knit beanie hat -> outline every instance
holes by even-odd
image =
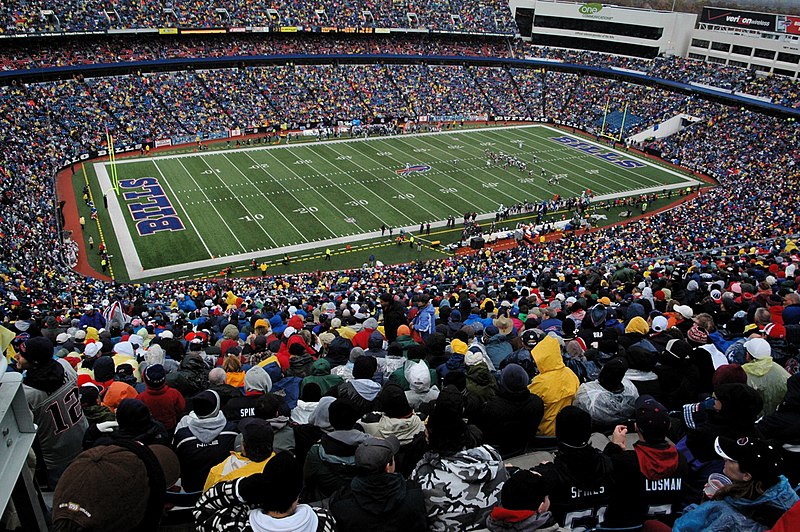
[[[510,363],[501,371],[498,385],[501,392],[506,393],[518,393],[527,390],[527,387],[530,382],[527,372],[519,365],[514,363]]]
[[[598,381],[601,386],[612,393],[619,393],[623,391],[624,387],[622,383],[623,379],[628,368],[628,364],[623,357],[617,357],[606,363],[602,368],[598,377]]]
[[[375,357],[371,356],[361,356],[355,360],[353,367],[353,379],[371,379],[375,374],[377,370],[377,361]]]
[[[500,496],[500,505],[507,510],[526,511],[537,511],[548,494],[547,486],[544,477],[529,470],[521,469],[513,473],[503,485]]]
[[[287,511],[297,499],[302,488],[302,482],[303,476],[301,467],[295,458],[288,452],[281,452],[267,462],[263,470],[263,478],[267,479],[267,485],[262,489],[263,501],[261,507],[264,512],[272,511],[283,512]]]
[[[143,375],[146,385],[151,388],[157,389],[164,385],[166,381],[166,372],[164,368],[161,364],[153,364],[146,367]]]
[[[54,347],[51,341],[47,338],[42,336],[38,336],[29,339],[20,345],[19,355],[33,365],[41,365],[53,359]]]
[[[336,399],[328,409],[328,413],[330,424],[335,430],[352,430],[355,424],[361,417],[357,408],[351,403],[344,399]]]
[[[198,418],[203,419],[215,417],[219,412],[221,407],[221,401],[217,392],[213,390],[204,390],[195,395],[192,399],[193,410]]]
[[[591,435],[591,416],[583,410],[574,406],[567,406],[560,411],[556,417],[556,437],[558,442],[569,447],[580,448],[587,446]]]
[[[94,380],[98,382],[105,382],[113,379],[115,374],[115,364],[113,358],[109,356],[100,356],[95,362],[93,366]]]
[[[393,383],[389,383],[380,391],[379,400],[385,415],[390,418],[405,418],[412,414],[413,411],[409,404],[404,391],[399,385]]]

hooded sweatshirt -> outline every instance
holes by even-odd
[[[312,364],[311,375],[304,378],[302,382],[301,387],[308,383],[313,382],[315,383],[320,387],[322,395],[327,394],[329,390],[337,386],[344,381],[341,377],[330,374],[331,368],[330,362],[324,358],[320,358]]]
[[[791,375],[782,367],[773,361],[772,357],[766,357],[761,359],[755,359],[742,365],[742,369],[747,373],[747,384],[758,391],[764,402],[764,407],[761,413],[762,416],[774,413],[778,405],[782,402],[787,390],[787,381]]]
[[[430,372],[427,364],[423,361],[416,362],[412,361],[408,361],[405,366],[405,376],[410,388],[405,394],[411,408],[418,410],[420,405],[436,400],[439,394],[439,389],[435,386],[431,386],[431,381]]]
[[[330,507],[340,532],[359,532],[369,530],[380,530],[386,532],[424,532],[428,530],[425,515],[425,504],[422,491],[415,483],[404,480],[401,474],[378,472],[355,477],[350,484],[350,492],[340,492],[331,499]]]
[[[603,453],[613,459],[615,486],[603,525],[614,527],[640,526],[648,517],[648,509],[656,506],[670,509],[662,518],[671,523],[670,517],[679,514],[681,510],[683,484],[688,474],[688,468],[685,458],[679,453],[674,445],[667,443],[650,443],[640,440],[634,444],[634,450],[624,451],[615,444],[609,443]]]
[[[485,445],[461,451],[451,455],[441,455],[435,452],[426,453],[411,474],[410,479],[419,483],[424,493],[430,530],[438,532],[457,530],[474,530],[482,527],[489,513],[497,502],[503,482],[508,478],[508,473],[499,454],[491,447]]]
[[[555,417],[561,409],[572,404],[580,383],[575,373],[564,365],[558,341],[551,336],[547,336],[535,346],[531,353],[540,372],[533,380],[528,387],[530,392],[537,395],[543,400],[545,407],[544,416],[539,426],[539,435],[550,436],[555,436]]]
[[[228,422],[222,412],[207,418],[199,418],[193,410],[178,422],[173,440],[173,446],[179,459],[181,467],[181,485],[186,492],[200,491],[203,487],[206,479],[211,468],[226,459],[234,447],[236,437],[238,433],[236,423]]]

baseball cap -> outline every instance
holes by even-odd
[[[355,462],[356,466],[367,472],[373,473],[383,471],[387,464],[391,463],[394,457],[401,447],[398,439],[393,434],[384,439],[371,437],[364,440],[355,451]]]
[[[524,331],[521,337],[524,345],[529,348],[533,348],[543,339],[545,335],[543,331],[536,329],[530,329]]]
[[[687,305],[675,305],[673,308],[674,312],[678,313],[685,319],[690,319],[693,317],[694,313],[693,309]]]
[[[718,436],[715,441],[714,446],[716,453],[724,459],[737,462],[741,471],[750,474],[755,480],[776,481],[782,471],[783,461],[780,450],[775,446],[766,443],[756,438],[743,437],[736,440],[722,436]]]
[[[166,371],[162,364],[153,364],[146,367],[144,374],[144,378],[147,384],[154,388],[157,388],[164,384],[166,380]]]
[[[771,347],[767,340],[760,338],[751,338],[743,344],[747,352],[755,359],[762,359],[771,356]]]
[[[655,332],[661,332],[665,331],[668,327],[668,320],[663,316],[656,316],[652,322],[651,329]]]
[[[670,426],[670,421],[667,409],[650,395],[641,395],[635,403],[635,418],[637,426],[641,432],[645,435],[648,440],[653,440],[664,441]]]

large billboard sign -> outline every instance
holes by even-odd
[[[754,30],[776,31],[776,23],[777,15],[771,14],[752,12],[721,8],[708,7],[704,7],[699,22],[704,23]]]

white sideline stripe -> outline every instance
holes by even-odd
[[[132,235],[127,225],[119,202],[116,194],[107,194],[108,204],[108,212],[114,233],[129,276],[132,280],[135,272],[142,272],[143,270],[141,262],[132,239]],[[105,163],[94,163],[94,168],[100,185],[101,191],[107,191],[112,189],[112,184],[106,169]]]
[[[318,247],[326,247],[382,237],[380,230],[364,233],[356,233],[325,239],[320,239],[282,247],[237,254],[231,254],[216,258],[143,270],[119,205],[115,195],[109,202],[109,209],[115,234],[123,253],[127,253],[125,263],[131,281],[152,277],[171,275],[181,272],[213,267],[228,263],[295,254],[307,250],[308,244],[312,242]],[[519,125],[481,128],[466,130],[406,134],[365,138],[339,139],[322,141],[326,144],[358,142],[389,142],[393,139],[399,140],[410,137],[491,133],[500,130],[534,128],[542,128],[592,144],[614,152],[623,157],[632,159],[682,179],[683,182],[637,189],[631,189],[593,197],[592,202],[599,202],[639,194],[681,189],[688,184],[699,184],[699,181],[664,166],[654,164],[648,160],[542,124]],[[156,164],[157,160],[177,159],[189,157],[199,157],[226,156],[235,153],[310,146],[317,142],[305,142],[298,144],[248,147],[214,152],[204,152],[129,159],[125,159],[123,163],[148,162]],[[103,163],[94,163],[103,191],[110,187],[110,180]],[[446,220],[431,222],[431,229],[446,227]],[[477,216],[478,221],[494,219],[495,213],[488,213]],[[408,232],[413,232],[419,229],[418,223],[401,228]],[[292,196],[292,191],[273,178],[274,182],[278,183]],[[436,201],[446,204],[434,195],[429,194]],[[289,169],[302,181],[301,176]],[[371,156],[364,156],[377,163]],[[116,214],[111,204],[116,205]],[[393,227],[399,233],[400,227]]]

